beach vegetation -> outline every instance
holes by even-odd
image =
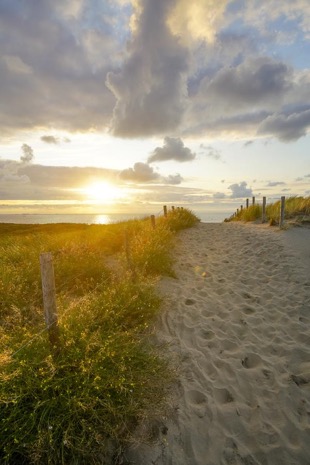
[[[153,335],[156,318],[162,305],[154,286],[160,274],[173,274],[171,253],[175,239],[175,232],[198,222],[197,217],[189,211],[181,210],[158,219],[156,229],[152,229],[149,218],[108,225],[0,225],[0,463],[6,465],[40,464],[59,465],[117,463],[123,446],[129,442],[137,426],[164,412],[167,393],[173,378],[173,369]],[[60,350],[56,353],[50,345],[44,323],[39,262],[40,252],[52,252],[54,264],[60,337]]]
[[[285,201],[285,219],[290,220],[294,222],[301,223],[310,221],[310,196],[306,197],[298,196],[287,197]],[[224,221],[262,221],[262,204],[257,203],[246,208],[244,208],[234,215]],[[278,225],[280,217],[280,200],[266,205],[265,221],[272,225]]]

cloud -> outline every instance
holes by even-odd
[[[174,185],[178,185],[182,183],[183,179],[181,175],[179,174],[175,174],[177,175],[169,175],[168,177],[164,177],[163,180],[165,184]]]
[[[29,163],[33,160],[34,156],[33,150],[29,145],[25,144],[23,144],[21,148],[23,153],[23,154],[20,158],[21,162],[24,163]]]
[[[121,171],[119,175],[121,179],[126,181],[141,182],[148,182],[160,179],[160,175],[154,171],[152,167],[147,164],[140,162],[135,163],[133,168],[129,168]]]
[[[244,181],[238,184],[236,183],[229,186],[228,187],[232,192],[231,196],[229,197],[234,198],[238,198],[249,197],[253,196],[253,194],[252,189],[247,187],[247,183]]]
[[[196,154],[191,151],[188,147],[185,147],[183,141],[179,138],[173,138],[168,136],[164,138],[164,143],[163,147],[156,147],[148,159],[148,163],[160,162],[170,160],[174,160],[180,162],[185,162],[195,160]]]
[[[30,182],[29,177],[25,175],[22,175],[18,174],[19,169],[21,165],[21,163],[15,161],[9,160],[0,160],[0,179],[2,186],[9,182],[10,188],[12,183],[22,184]],[[2,192],[2,196],[5,198],[4,192]]]
[[[62,138],[57,137],[52,135],[42,135],[40,139],[44,142],[48,144],[53,144],[57,145],[61,143],[62,142],[68,143],[71,142],[69,138],[66,137]]]
[[[277,181],[271,182],[272,181],[268,182],[267,186],[265,187],[274,187],[282,185],[284,185],[287,183],[283,182],[275,182]]]
[[[65,141],[48,133],[55,130],[104,132],[109,131],[120,137],[177,136],[183,138],[190,136],[207,138],[230,137],[253,140],[261,136],[275,137],[285,142],[296,140],[309,132],[309,107],[304,106],[309,97],[310,73],[305,45],[310,36],[310,6],[307,0],[291,2],[268,1],[268,9],[263,1],[197,0],[193,2],[185,0],[119,0],[115,2],[101,2],[97,0],[29,1],[11,0],[0,4],[0,23],[2,42],[0,54],[0,133],[3,138],[21,131],[44,131],[42,141],[48,144],[57,144]],[[283,45],[289,45],[289,51],[285,51]]]
[[[310,108],[304,111],[295,112],[290,114],[274,114],[267,117],[265,121],[263,121],[259,127],[258,132],[259,134],[272,135],[276,135],[281,141],[288,142],[296,140],[306,135],[308,130],[310,127]]]
[[[217,200],[223,199],[227,197],[226,196],[224,193],[220,192],[217,192],[213,194],[213,198]]]
[[[0,160],[0,177],[3,199],[8,199],[49,200],[56,200],[82,198],[77,189],[82,187],[101,180],[114,181],[118,179],[118,171],[101,168],[81,167],[46,166],[8,160]]]
[[[175,2],[171,0],[136,0],[134,4],[135,10],[133,34],[129,46],[129,54],[120,72],[108,72],[106,83],[108,87],[117,99],[112,120],[112,131],[115,135],[125,137],[134,137],[164,134],[179,127],[185,108],[186,84],[186,76],[189,69],[189,52],[172,33],[167,24],[167,17],[171,8]]]
[[[168,19],[168,24],[174,34],[178,36],[183,40],[189,42],[193,40],[199,40],[204,39],[210,42],[214,42],[217,31],[220,24],[223,20],[223,16],[227,4],[227,0],[219,0],[215,3],[214,0],[196,0],[193,2],[186,0],[178,0],[175,4],[170,13]]]
[[[123,21],[123,8],[112,3],[89,0],[86,5],[84,1],[66,1],[61,3],[47,0],[38,4],[32,1],[22,3],[15,0],[0,3],[0,23],[2,42],[0,57],[0,98],[1,102],[0,121],[2,135],[39,127],[54,127],[67,130],[86,130],[104,127],[108,124],[115,101],[114,97],[104,85],[105,77],[108,71],[117,68],[119,61],[119,53],[123,46],[117,34],[112,34],[113,27],[117,28],[119,21]],[[95,36],[96,40],[89,39]]]
[[[215,148],[210,145],[206,146],[205,144],[200,144],[200,149],[202,150],[199,154],[212,158],[216,160],[220,160],[221,159],[221,155],[219,151]]]

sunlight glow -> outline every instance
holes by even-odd
[[[123,189],[104,181],[100,181],[92,184],[82,189],[81,190],[87,199],[93,200],[97,203],[110,204],[127,196]]]

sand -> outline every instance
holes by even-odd
[[[175,251],[176,262],[175,267],[177,278],[163,278],[158,285],[166,303],[157,331],[158,341],[167,343],[168,356],[178,361],[179,373],[170,402],[173,411],[168,418],[160,418],[158,442],[151,446],[143,444],[131,448],[126,454],[127,463],[144,465],[310,465],[310,229],[302,228],[286,231],[263,225],[246,225],[234,223],[212,224],[200,223],[197,227],[181,232]]]

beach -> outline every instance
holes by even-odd
[[[306,465],[310,462],[310,228],[281,230],[264,225],[229,223],[209,224],[202,223],[179,234],[174,252],[176,278],[161,278],[157,288],[164,299],[164,308],[156,329],[156,337],[159,344],[164,344],[166,353],[176,366],[177,378],[171,393],[167,415],[156,420],[157,439],[152,445],[140,444],[137,430],[137,443],[125,453],[128,463],[140,465]]]

